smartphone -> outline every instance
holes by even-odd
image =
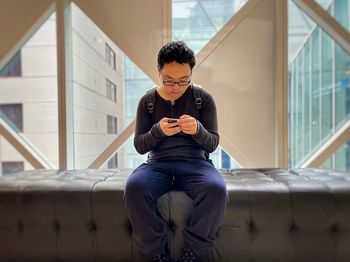
[[[168,123],[176,123],[178,119],[174,118],[169,118],[168,121]]]

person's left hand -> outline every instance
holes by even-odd
[[[186,134],[194,135],[197,131],[197,121],[195,118],[185,114],[180,117],[177,123],[181,128],[182,132],[183,132]]]

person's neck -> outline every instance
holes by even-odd
[[[157,90],[159,95],[164,99],[170,101],[173,106],[175,102],[175,100],[173,97],[169,97],[165,94],[167,93],[164,93],[162,88],[161,87],[157,87],[156,90]]]

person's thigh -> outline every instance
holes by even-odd
[[[183,164],[179,164],[177,168],[176,177],[175,175],[176,183],[194,200],[200,193],[205,192],[217,193],[220,195],[227,195],[227,190],[225,182],[221,174],[212,164],[205,160],[197,160],[199,161],[184,162]]]
[[[167,163],[160,163],[158,162],[154,163],[144,163],[137,167],[127,179],[125,187],[125,195],[134,196],[134,197],[141,196],[141,197],[148,196],[152,197],[156,200],[162,195],[170,190],[171,185],[172,181],[172,176],[171,169]]]

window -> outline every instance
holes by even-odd
[[[118,166],[118,153],[116,153],[108,162],[107,164],[108,168],[117,168]]]
[[[116,55],[115,53],[110,46],[106,43],[106,50],[105,48],[106,54],[106,62],[114,69],[116,69]]]
[[[115,116],[107,115],[107,133],[110,134],[117,134],[117,118]]]
[[[115,102],[117,102],[117,90],[116,85],[107,79],[106,80],[107,98]]]
[[[5,175],[12,173],[23,171],[24,171],[24,162],[22,161],[3,161],[2,164],[2,174]]]
[[[225,168],[229,169],[231,168],[230,157],[224,150],[221,150],[222,164],[222,168]]]
[[[19,50],[14,57],[0,70],[0,77],[19,77],[22,75],[21,68],[21,53]]]
[[[23,132],[23,121],[22,104],[0,104],[0,117],[4,117],[6,121],[7,119],[9,123],[9,124],[15,128],[20,132]]]

